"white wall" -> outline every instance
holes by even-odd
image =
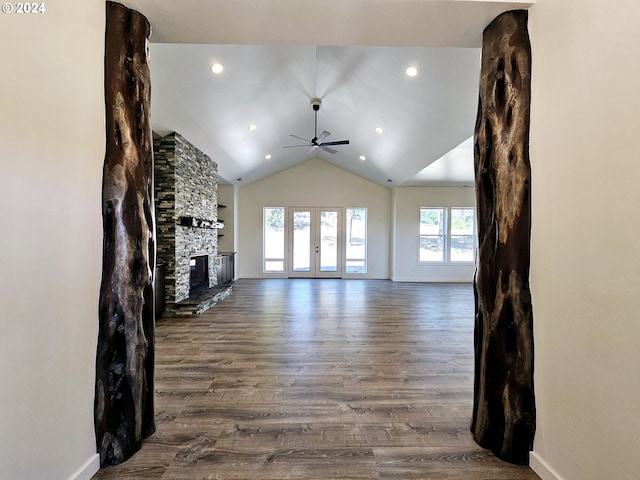
[[[104,151],[104,119],[103,80],[105,6],[102,0],[70,0],[45,4],[47,12],[37,15],[0,14],[0,56],[3,65],[0,80],[0,154],[2,185],[0,189],[0,288],[1,321],[0,348],[0,478],[10,480],[87,478],[97,469],[93,414],[98,298],[101,270],[101,182]]]
[[[401,187],[394,190],[395,197],[394,268],[391,278],[395,281],[433,282],[472,282],[474,269],[473,263],[455,264],[419,264],[419,207],[475,207],[475,187]]]
[[[297,166],[270,177],[241,188],[239,192],[238,256],[237,263],[239,278],[253,278],[262,276],[262,208],[266,206],[339,207],[368,207],[368,236],[367,243],[368,267],[367,274],[360,275],[356,278],[389,278],[389,251],[391,212],[391,191],[318,159],[312,159]]]
[[[640,205],[640,141],[640,3],[636,0],[539,0],[530,13],[533,59],[532,120],[531,139],[533,216],[531,277],[536,349],[535,380],[538,419],[532,464],[544,479],[561,478],[568,480],[637,479],[640,471],[640,280],[640,224],[638,212]]]

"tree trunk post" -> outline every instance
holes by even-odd
[[[516,464],[527,464],[535,430],[535,404],[533,384],[533,320],[529,280],[531,208],[529,142],[531,76],[531,51],[527,27],[528,12],[523,10],[502,13],[486,28],[483,34],[479,105],[476,125],[474,154],[478,219],[478,254],[474,279],[475,311],[475,363],[473,415],[471,429],[477,443],[491,450],[500,458]]]
[[[139,449],[143,438],[154,432],[153,405],[154,393],[153,380],[155,331],[153,284],[155,260],[155,225],[153,195],[153,150],[149,115],[150,97],[150,79],[148,63],[148,43],[150,24],[144,16],[117,3],[106,2],[105,66],[106,147],[103,173],[102,208],[104,236],[103,241],[103,268],[99,306],[99,330],[96,365],[95,419],[96,439],[101,466],[122,463]]]

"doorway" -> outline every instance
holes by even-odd
[[[342,219],[343,213],[342,208],[324,207],[291,207],[289,211],[289,250],[290,254],[288,275],[292,278],[309,277],[314,278],[341,278],[343,270],[342,251],[342,244],[343,232]]]

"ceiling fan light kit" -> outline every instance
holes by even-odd
[[[318,148],[329,153],[334,154],[338,151],[330,146],[342,145],[346,145],[350,143],[349,140],[344,140],[329,142],[324,142],[322,141],[331,135],[331,133],[325,130],[319,136],[317,133],[317,113],[319,110],[322,103],[321,98],[311,98],[311,105],[314,112],[314,136],[310,141],[302,137],[295,135],[289,135],[292,137],[307,142],[299,145],[290,145],[284,146],[284,148],[301,147],[309,147],[307,153],[307,154]]]

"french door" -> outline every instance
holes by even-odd
[[[341,278],[343,269],[342,262],[342,208],[304,208],[290,207],[289,212],[289,273],[289,277],[322,277]]]

